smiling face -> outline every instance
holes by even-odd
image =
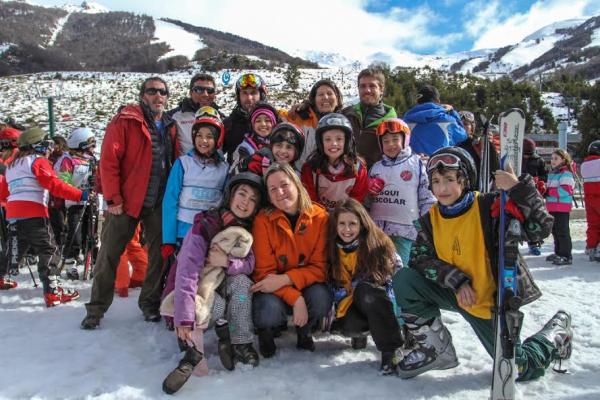
[[[190,96],[193,102],[201,107],[206,106],[210,106],[215,100],[216,92],[208,93],[208,89],[215,89],[215,85],[212,81],[204,80],[196,80],[193,85],[192,90],[190,90]]]
[[[374,106],[378,104],[382,98],[383,94],[383,89],[380,84],[379,80],[372,76],[364,76],[359,80],[358,87],[360,102],[364,105],[370,106]]]
[[[403,138],[404,140],[403,134],[392,134],[388,133],[383,136],[382,141],[382,149],[384,154],[388,157],[392,159],[396,158],[399,154],[403,148]]]
[[[333,128],[323,133],[322,137],[323,145],[323,150],[328,159],[331,164],[333,164],[343,155],[345,143],[345,133],[340,129]]]
[[[206,156],[210,156],[213,152],[216,146],[214,137],[210,129],[205,126],[201,126],[197,131],[195,135],[194,141],[194,145],[196,150],[200,154]]]
[[[266,183],[268,193],[271,204],[278,209],[290,215],[294,215],[298,212],[299,196],[297,187],[285,173],[281,171],[277,171],[268,176]]]
[[[323,114],[333,112],[339,104],[334,89],[327,85],[322,85],[316,90],[315,103],[318,112]]]
[[[260,200],[260,196],[255,188],[247,184],[242,183],[236,186],[233,194],[231,198],[229,207],[232,213],[237,217],[241,219],[246,219],[252,216],[257,210]]]
[[[141,101],[149,107],[154,114],[156,119],[160,119],[165,109],[167,103],[168,97],[168,92],[165,84],[160,81],[156,80],[147,81],[144,87],[144,92],[142,96]],[[163,94],[160,93],[161,90]]]
[[[286,162],[290,163],[293,162],[296,156],[296,148],[291,144],[285,141],[272,144],[272,152],[276,162]]]
[[[340,239],[345,243],[350,243],[356,239],[360,233],[361,227],[360,221],[357,215],[353,213],[347,212],[343,212],[339,214],[337,221],[337,233]]]
[[[461,196],[464,188],[462,184],[459,182],[457,170],[448,170],[441,173],[437,170],[434,170],[431,179],[431,185],[432,191],[439,203],[445,206],[449,206],[455,203]]]
[[[263,137],[267,137],[271,133],[273,126],[271,119],[267,115],[263,114],[259,114],[256,118],[253,124],[253,129],[259,136]]]

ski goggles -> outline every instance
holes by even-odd
[[[462,120],[470,123],[473,124],[475,123],[475,117],[473,113],[469,111],[460,111],[459,114]]]
[[[261,77],[255,74],[249,73],[250,74],[245,74],[240,77],[236,84],[238,89],[255,88],[259,88],[264,85]]]
[[[51,140],[47,135],[43,140],[37,143],[31,145],[31,147],[36,153],[40,153],[42,154],[54,148],[54,142],[55,141]]]
[[[402,133],[406,135],[410,135],[410,129],[408,125],[402,120],[397,118],[389,119],[383,121],[377,126],[376,131],[376,136],[382,136],[388,133]]]
[[[427,171],[428,173],[438,168],[440,165],[446,168],[456,169],[460,168],[461,159],[457,156],[453,154],[447,153],[441,153],[436,155],[435,155],[430,158],[427,164]]]
[[[4,139],[0,140],[0,148],[4,149],[7,148],[13,148],[17,147],[17,145],[16,141],[8,139]]]
[[[192,89],[192,91],[198,94],[201,94],[205,92],[210,95],[214,94],[216,90],[214,87],[198,86],[194,86]]]
[[[215,108],[208,106],[204,106],[200,108],[199,108],[195,115],[196,120],[197,119],[203,117],[209,117],[213,118],[220,119],[220,116],[218,112]]]
[[[86,141],[80,143],[78,147],[79,149],[86,150],[88,149],[96,146],[96,141],[94,137],[90,138]]]

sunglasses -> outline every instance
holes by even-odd
[[[427,173],[435,169],[440,165],[446,168],[459,169],[461,161],[459,157],[458,157],[453,154],[445,153],[441,153],[430,158],[427,165]]]
[[[144,91],[145,94],[152,96],[159,94],[162,96],[168,96],[169,93],[167,89],[160,88],[146,88]]]
[[[254,88],[258,88],[263,85],[262,84],[262,80],[259,75],[251,74],[245,74],[238,80],[237,85],[238,89],[244,89],[249,87]]]
[[[197,119],[201,117],[208,117],[220,119],[220,116],[218,112],[215,108],[208,106],[203,106],[196,112],[195,117]]]
[[[205,92],[210,95],[215,93],[216,89],[213,87],[198,86],[194,86],[192,89],[192,91],[198,94],[201,94]]]
[[[383,121],[377,126],[376,133],[377,136],[382,136],[388,133],[402,133],[406,135],[410,134],[410,129],[408,125],[403,121],[399,119],[395,118],[393,119],[388,119]]]

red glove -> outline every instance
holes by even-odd
[[[369,178],[368,189],[369,193],[374,196],[376,196],[383,190],[385,186],[385,182],[383,179],[376,177],[372,178]]]
[[[546,193],[547,189],[545,182],[537,177],[533,177],[534,180],[536,188],[540,194],[541,195],[543,196]]]
[[[176,249],[175,245],[171,244],[165,244],[161,245],[161,255],[163,259],[163,260],[167,260],[169,257],[175,253],[175,249]]]
[[[525,219],[524,215],[519,209],[516,204],[511,199],[507,199],[509,200],[505,203],[505,212],[511,215],[516,218],[519,222],[524,223]],[[491,214],[493,218],[498,218],[500,213],[500,197],[497,197],[492,205],[491,210]]]

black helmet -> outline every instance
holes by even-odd
[[[232,193],[237,186],[241,184],[247,184],[257,189],[260,195],[260,200],[257,206],[256,213],[260,207],[266,202],[266,195],[265,191],[262,177],[250,171],[246,171],[237,174],[230,179],[225,189],[224,197],[223,202],[224,207],[228,208]]]
[[[440,164],[447,168],[460,170],[467,179],[466,189],[470,191],[477,189],[477,174],[474,160],[468,152],[460,147],[450,146],[438,150],[431,155],[427,163],[427,172],[431,189],[431,176],[434,169]]]
[[[270,145],[281,142],[287,142],[293,145],[296,150],[295,161],[300,157],[304,149],[305,143],[304,132],[295,125],[291,123],[287,122],[282,122],[275,126],[272,131],[269,137]]]
[[[591,142],[588,147],[588,155],[599,155],[600,157],[600,140],[595,140]]]
[[[352,134],[353,130],[351,123],[345,115],[338,113],[328,113],[319,120],[316,130],[316,142],[318,151],[322,154],[324,154],[322,138],[323,133],[331,129],[341,129],[345,134],[344,153],[346,154],[354,150],[353,144],[351,145],[353,138]]]

